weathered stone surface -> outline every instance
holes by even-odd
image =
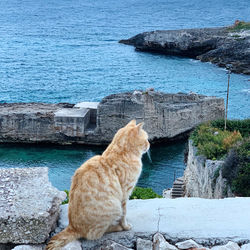
[[[108,240],[104,242],[100,248],[97,249],[100,250],[132,250],[132,248],[128,248],[123,246],[122,245],[115,242],[111,240]]]
[[[233,195],[227,183],[226,179],[222,178],[221,170],[218,169],[223,165],[224,161],[217,161],[207,160],[205,157],[197,155],[197,151],[196,147],[192,145],[192,141],[189,139],[189,148],[187,166],[184,172],[185,194],[186,197],[214,198],[233,197]],[[215,174],[218,170],[218,176],[215,176]]]
[[[246,244],[245,244],[241,246],[241,250],[250,250],[250,243]]]
[[[232,71],[238,73],[250,74],[250,53],[249,49],[250,45],[250,31],[248,30],[236,32],[231,32],[226,26],[221,28],[184,29],[182,30],[168,30],[145,32],[137,35],[129,39],[119,41],[122,43],[132,45],[138,50],[145,51],[152,51],[169,55],[183,56],[198,59],[202,61],[215,63],[219,66],[224,67],[228,64],[232,64]]]
[[[153,248],[153,244],[151,240],[147,240],[139,238],[137,238],[136,245],[136,250],[152,250]]]
[[[62,248],[62,250],[82,250],[81,243],[80,241],[76,240],[74,241],[69,243]]]
[[[186,134],[199,123],[224,117],[224,102],[222,98],[210,97],[192,93],[188,94],[179,93],[177,94],[168,94],[149,90],[145,92],[137,91],[112,95],[105,97],[100,104],[94,103],[82,103],[75,106],[72,104],[45,104],[41,103],[11,104],[0,104],[0,142],[15,142],[35,143],[39,142],[63,144],[93,144],[97,145],[108,144],[112,139],[117,130],[126,125],[130,120],[135,119],[145,122],[145,128],[149,135],[150,141],[173,140]]]
[[[65,199],[66,195],[64,192],[59,191],[51,185],[48,179],[48,168],[10,168],[6,169],[0,169],[0,243],[4,243],[27,244],[27,243],[36,244],[43,243],[49,237],[49,233],[55,228],[59,213],[61,201]]]
[[[158,233],[156,233],[153,238],[153,250],[177,250],[177,248],[173,245],[169,244],[165,239],[162,234]]]
[[[182,242],[177,243],[176,246],[180,249],[185,249],[194,248],[198,248],[200,247],[194,240],[190,239]]]
[[[210,249],[215,250],[240,250],[240,248],[238,244],[234,242],[230,241],[227,243],[228,244],[213,247]]]
[[[211,246],[217,244],[225,244],[231,240],[240,243],[248,243],[250,240],[250,230],[249,226],[250,222],[249,212],[250,202],[250,198],[230,198],[218,200],[214,199],[186,198],[180,198],[176,199],[162,199],[140,200],[131,200],[128,202],[127,215],[128,222],[133,225],[131,231],[112,233],[104,235],[100,240],[93,241],[81,240],[83,250],[94,249],[102,246],[106,240],[110,240],[129,248],[133,248],[138,238],[148,239],[152,239],[152,236],[159,232],[164,236],[168,242],[175,243],[192,238],[196,242],[204,246]],[[57,232],[62,230],[68,224],[67,215],[67,204],[62,206]]]
[[[144,129],[148,132],[150,141],[154,141],[175,138],[175,137],[188,132],[202,122],[216,119],[224,117],[224,102],[222,98],[209,97],[192,93],[188,94],[179,93],[177,94],[168,94],[160,92],[150,91],[135,91],[131,92],[111,95],[104,98],[98,106],[97,115],[97,130],[104,141],[110,141],[113,137],[116,131],[128,123],[130,120],[135,119],[139,122],[145,122]]]
[[[41,250],[45,249],[45,245],[21,245],[14,247],[13,250]]]

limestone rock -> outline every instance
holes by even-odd
[[[147,51],[152,51],[169,55],[183,56],[198,59],[202,61],[215,63],[219,66],[224,67],[230,63],[232,66],[232,71],[238,73],[250,74],[250,53],[249,49],[250,43],[250,32],[246,30],[242,32],[232,32],[226,27],[220,27],[218,28],[206,28],[194,29],[172,30],[164,30],[141,33],[129,39],[119,41],[122,43],[135,46],[136,50]]]
[[[122,246],[122,245],[115,242],[111,240],[108,240],[104,242],[103,245],[97,250],[131,250],[133,249],[129,248]]]
[[[222,174],[220,168],[223,165],[224,161],[216,161],[208,160],[204,157],[197,154],[197,148],[192,144],[192,140],[189,140],[189,145],[187,166],[184,172],[185,194],[186,198],[187,197],[214,198],[218,199],[219,198],[230,197],[234,197],[227,183],[226,179],[222,177]],[[218,170],[219,175],[214,182],[215,174]]]
[[[21,245],[14,247],[13,250],[43,250],[45,247],[45,245]]]
[[[156,233],[153,238],[153,250],[176,250],[178,249],[174,246],[168,243],[165,239],[162,234],[158,233]]]
[[[81,243],[80,241],[76,240],[74,241],[69,243],[62,248],[62,250],[82,250]]]
[[[147,240],[139,238],[138,238],[136,242],[136,250],[151,250],[153,249],[153,245],[151,240]]]
[[[245,244],[241,246],[241,250],[250,250],[250,243],[246,244]]]
[[[194,248],[198,248],[200,247],[194,240],[190,239],[191,240],[187,240],[182,242],[177,243],[176,246],[180,249],[185,249]]]
[[[240,250],[240,248],[238,244],[234,242],[230,241],[225,245],[217,246],[210,248],[213,250]]]
[[[100,134],[103,141],[111,141],[116,131],[127,124],[130,120],[135,119],[139,122],[144,122],[144,129],[148,132],[150,141],[152,142],[166,140],[171,140],[177,137],[183,136],[200,123],[211,120],[222,118],[224,117],[224,100],[221,98],[211,97],[190,93],[192,94],[177,93],[179,94],[170,94],[152,91],[135,91],[132,92],[116,94],[105,97],[99,104],[97,112],[97,127],[96,131]]]
[[[34,143],[41,142],[63,144],[90,144],[101,145],[110,143],[117,130],[126,125],[131,120],[136,118],[138,122],[145,121],[144,127],[149,134],[149,138],[151,142],[166,140],[173,140],[187,135],[187,133],[199,123],[224,117],[224,101],[222,98],[210,97],[193,93],[187,94],[182,93],[170,94],[159,92],[150,89],[146,91],[138,91],[116,94],[105,97],[99,104],[83,103],[77,105],[69,104],[22,103],[0,104],[0,118],[1,122],[0,131],[0,142],[17,142]]]
[[[59,214],[61,202],[65,199],[66,195],[64,192],[59,191],[51,185],[48,179],[48,168],[9,168],[7,169],[0,169],[0,238],[0,243],[31,244],[39,244],[44,242],[48,238],[49,234],[55,227]]]

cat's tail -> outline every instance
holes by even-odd
[[[62,231],[58,234],[52,237],[47,246],[46,245],[46,250],[58,250],[62,248],[64,246],[70,242],[76,240],[74,239],[80,238],[79,232],[78,234],[74,229],[69,226]]]

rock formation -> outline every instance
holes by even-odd
[[[139,122],[143,121],[151,142],[155,142],[165,140],[172,140],[188,132],[197,125],[202,122],[216,119],[224,117],[224,102],[222,98],[210,97],[192,93],[188,94],[179,93],[177,94],[168,94],[149,90],[147,91],[138,91],[116,94],[105,97],[100,103],[81,103],[74,106],[73,104],[46,104],[42,103],[0,104],[0,142],[9,142],[70,144],[74,143],[81,144],[96,144],[94,145],[108,144],[112,139],[117,130],[126,125],[130,120],[135,119]]]
[[[37,244],[44,243],[49,236],[49,234],[56,226],[57,220],[59,215],[61,202],[65,199],[66,194],[54,188],[48,180],[48,168],[36,168],[16,168],[0,169],[0,244],[5,244],[9,243],[16,244],[23,244],[27,243],[32,244]]]
[[[228,27],[223,27],[221,28],[186,29],[180,30],[167,30],[147,32],[142,33],[126,40],[121,40],[120,43],[122,43],[135,46],[136,50],[162,53],[168,55],[172,55],[188,57],[198,59],[204,62],[212,62],[222,67],[226,67],[226,65],[231,64],[233,72],[238,73],[250,74],[250,30],[234,32]]]
[[[185,196],[188,197],[213,198],[217,199],[227,197],[232,197],[234,196],[231,191],[227,184],[227,180],[222,177],[221,169],[220,169],[224,161],[220,161],[216,160],[217,161],[208,160],[204,157],[197,154],[197,148],[192,145],[192,140],[189,140],[189,146],[188,159],[187,166],[184,172],[184,176]]]
[[[144,129],[148,132],[150,141],[152,142],[172,139],[189,131],[199,124],[206,121],[218,119],[224,117],[224,102],[222,98],[211,97],[195,94],[194,93],[188,94],[181,93],[175,94],[168,94],[160,92],[150,91],[135,91],[132,92],[117,94],[106,97],[102,100],[98,107],[97,114],[97,131],[101,134],[104,141],[110,141],[117,130],[129,122],[130,120],[135,119],[139,122],[144,122]]]

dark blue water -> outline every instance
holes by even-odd
[[[0,102],[67,102],[76,103],[82,101],[99,101],[106,95],[123,91],[153,87],[157,90],[168,92],[194,92],[222,97],[226,96],[227,77],[225,70],[208,63],[203,63],[190,59],[138,52],[132,47],[117,43],[120,39],[128,38],[140,32],[161,29],[173,29],[223,26],[232,24],[236,19],[249,20],[250,6],[249,0],[209,0],[205,1],[195,0],[162,1],[152,0],[111,0],[107,1],[103,0],[90,1],[64,0],[60,1],[52,0],[0,0]],[[62,189],[69,187],[69,178],[82,161],[98,152],[90,148],[79,149],[73,148],[48,149],[41,147],[9,147],[1,145],[0,167],[17,166],[49,166],[51,179],[54,185]],[[171,185],[173,170],[183,169],[183,144],[162,147],[152,153],[153,165],[144,160],[145,171],[140,180],[140,186],[155,186],[157,191]],[[249,118],[250,76],[232,74],[229,101],[229,118]]]

